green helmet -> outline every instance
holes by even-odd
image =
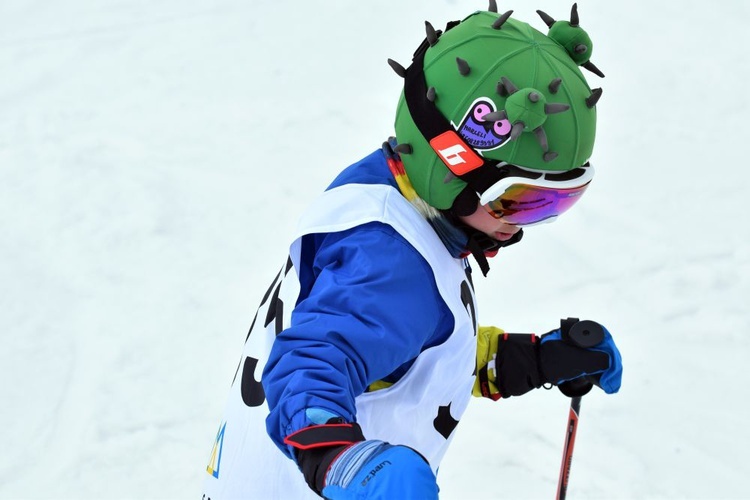
[[[469,187],[476,192],[496,181],[498,165],[511,164],[530,170],[564,172],[582,166],[591,156],[595,139],[596,117],[595,105],[601,94],[601,89],[591,90],[580,70],[579,65],[599,75],[604,76],[590,61],[593,46],[589,37],[578,25],[578,13],[574,4],[570,21],[556,21],[542,11],[537,11],[550,29],[546,36],[526,23],[510,18],[511,11],[499,16],[492,1],[490,11],[475,12],[459,23],[450,23],[443,34],[426,22],[427,37],[416,53],[412,65],[407,69],[390,60],[391,67],[406,80],[397,111],[395,129],[404,168],[417,194],[430,205],[439,209],[449,209],[462,191]],[[451,143],[452,137],[459,137],[460,146]],[[466,148],[469,158],[460,154]]]

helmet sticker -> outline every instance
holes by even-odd
[[[479,97],[474,101],[457,128],[454,123],[451,123],[465,141],[476,150],[491,150],[499,148],[508,142],[512,128],[510,122],[506,119],[495,121],[485,121],[484,117],[488,114],[497,111],[494,102],[490,99],[486,97]]]

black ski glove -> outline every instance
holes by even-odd
[[[555,385],[566,395],[572,397],[586,394],[595,384],[609,394],[619,391],[622,372],[621,356],[609,332],[602,327],[600,340],[589,347],[582,347],[568,335],[569,329],[577,323],[578,319],[563,320],[561,327],[540,337],[533,334],[514,334],[500,333],[497,337],[495,358],[477,370],[478,383],[480,395],[495,399],[519,396],[545,384]],[[592,322],[585,322],[589,324],[599,325]]]

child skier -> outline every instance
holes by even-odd
[[[546,384],[556,385],[568,395],[581,395],[595,384],[607,393],[618,392],[621,376],[621,357],[608,331],[602,342],[587,350],[570,343],[559,329],[539,337],[477,326],[477,310],[467,256],[473,255],[484,275],[490,269],[487,258],[521,239],[525,227],[553,220],[581,198],[595,172],[588,162],[594,146],[597,101],[602,91],[590,89],[578,66],[600,74],[590,60],[592,42],[579,25],[575,5],[569,21],[557,21],[540,12],[550,31],[547,36],[505,14],[499,16],[493,0],[488,11],[477,12],[439,32],[426,22],[427,35],[408,68],[388,61],[405,82],[395,121],[396,136],[381,148],[343,171],[303,215],[288,259],[268,289],[252,323],[207,469],[203,499],[254,498],[437,498],[436,471],[472,394],[497,400],[525,393]]]

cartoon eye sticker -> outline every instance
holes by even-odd
[[[507,143],[510,137],[511,125],[507,119],[498,121],[488,121],[484,119],[487,114],[497,111],[494,102],[490,99],[486,97],[480,97],[474,101],[462,120],[458,127],[454,127],[466,142],[475,149],[480,150],[490,150],[495,149]]]

